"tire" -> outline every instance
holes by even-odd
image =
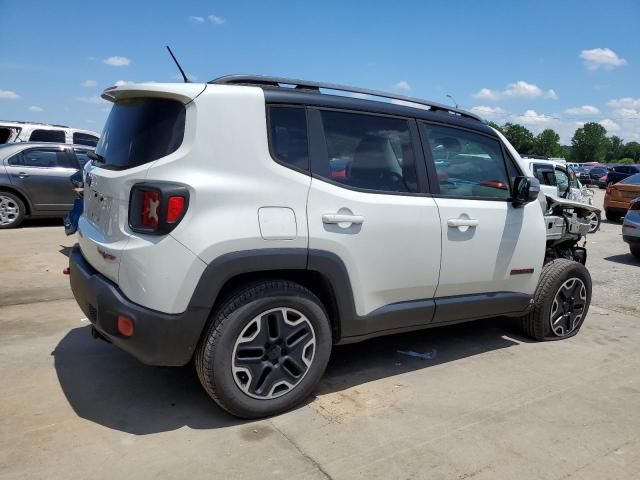
[[[612,212],[611,210],[606,210],[605,213],[607,220],[614,222],[618,222],[620,220],[621,216],[619,213]]]
[[[636,245],[630,245],[630,253],[636,258],[634,259],[640,260],[640,246]]]
[[[592,212],[589,216],[590,224],[589,233],[591,234],[596,232],[599,230],[601,223],[601,214],[596,212]]]
[[[201,384],[214,401],[232,415],[249,419],[274,415],[290,409],[306,399],[312,392],[323,375],[330,356],[332,344],[332,335],[327,313],[319,299],[307,289],[296,283],[283,280],[266,280],[247,285],[229,296],[213,313],[208,327],[195,353],[195,365]],[[279,332],[279,339],[271,335],[273,331]]]
[[[534,306],[532,311],[521,319],[522,327],[526,335],[537,341],[557,340],[572,337],[579,331],[588,312],[592,291],[592,284],[590,275],[585,266],[578,262],[565,259],[555,259],[544,266],[534,296]],[[574,287],[578,293],[571,293],[566,306],[571,305],[568,317],[557,314],[563,309],[562,300]],[[578,281],[581,283],[571,283],[571,281]]]
[[[23,221],[25,216],[26,210],[24,203],[20,198],[11,192],[0,190],[0,229],[4,229],[17,228]]]

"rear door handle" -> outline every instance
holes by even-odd
[[[343,223],[356,224],[358,225],[364,223],[364,217],[359,215],[339,214],[323,214],[322,219],[323,223],[328,224],[338,224]]]
[[[17,176],[21,178],[24,178],[29,177],[29,174],[25,172],[18,172]]]
[[[453,219],[448,219],[447,222],[448,227],[454,228],[461,227],[477,227],[479,224],[479,220],[470,218],[469,219],[461,218],[455,218]]]

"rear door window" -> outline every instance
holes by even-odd
[[[328,156],[328,165],[323,165],[323,171],[314,171],[314,173],[346,186],[354,187],[367,190],[385,192],[414,193],[418,191],[418,186],[415,155],[413,149],[408,121],[403,119],[356,113],[332,111],[321,111]]]
[[[93,135],[88,134],[79,132],[73,132],[73,143],[79,145],[96,146],[99,140],[99,138]]]
[[[169,155],[178,149],[182,143],[184,134],[186,110],[184,105],[176,100],[156,98],[131,98],[117,101],[112,108],[104,128],[103,133],[96,147],[96,152],[106,160],[100,167],[116,170],[127,169],[147,163]]]
[[[63,130],[41,129],[35,129],[31,134],[29,139],[30,141],[47,142],[65,143],[65,133]]]
[[[90,150],[75,149],[74,152],[80,168],[83,168],[85,164],[89,162],[90,160],[88,156],[87,155]]]

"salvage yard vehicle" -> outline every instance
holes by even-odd
[[[630,206],[631,201],[640,195],[640,174],[636,174],[626,178],[619,182],[608,186],[606,190],[603,205],[607,219],[611,221],[619,221],[621,217],[624,217]]]
[[[88,146],[47,143],[26,142],[0,145],[0,229],[17,228],[25,218],[61,218],[71,210],[75,197],[68,179],[88,161],[87,155],[94,149]]]
[[[594,193],[591,189],[582,186],[582,185],[573,169],[565,164],[552,160],[548,160],[538,159],[531,161],[531,157],[524,157],[522,158],[529,161],[529,167],[534,176],[539,180],[542,192],[546,195],[556,196],[581,203],[592,205]],[[589,215],[589,233],[594,233],[599,229],[601,222],[601,216],[599,211],[592,211]]]
[[[623,240],[629,244],[630,252],[636,259],[640,260],[640,191],[638,197],[631,201],[627,214],[625,216],[622,228]]]
[[[33,122],[11,121],[6,121],[0,120],[0,144],[4,144],[18,142],[44,142],[63,143],[95,147],[99,138],[99,134],[92,131],[74,128],[63,125],[50,124]]]
[[[588,216],[596,207],[542,194],[538,180],[527,175],[528,167],[508,141],[474,114],[421,99],[338,85],[279,78],[240,75],[219,78],[206,84],[131,84],[105,89],[102,97],[114,104],[94,156],[85,169],[85,209],[79,221],[78,242],[70,254],[70,282],[76,300],[92,325],[92,332],[150,365],[181,366],[193,361],[203,387],[222,408],[239,417],[256,418],[284,412],[308,398],[322,377],[333,345],[355,342],[378,336],[497,316],[517,317],[525,332],[536,341],[573,337],[585,321],[591,298],[591,278],[585,266],[586,250],[578,244],[589,228]]]

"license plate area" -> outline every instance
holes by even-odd
[[[111,211],[112,198],[103,195],[93,189],[89,189],[85,195],[85,217],[96,226],[101,228],[104,232],[104,228],[108,224]]]

